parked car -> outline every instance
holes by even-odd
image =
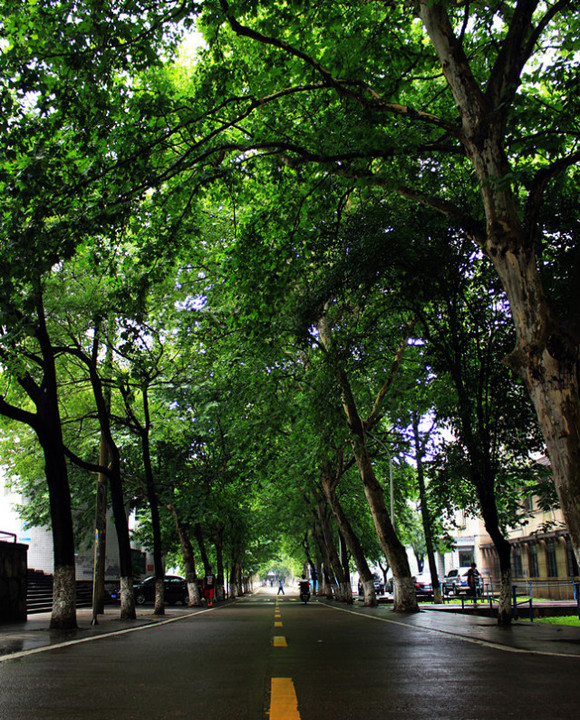
[[[431,576],[432,575],[428,572],[417,575],[413,579],[415,587],[415,591],[417,598],[433,598],[433,589]]]
[[[469,565],[455,569],[450,570],[443,580],[442,587],[443,594],[447,596],[451,594],[457,595],[462,594],[470,594],[470,589],[468,583],[468,578],[467,574],[470,569]],[[481,575],[477,574],[475,578],[476,582],[476,587],[479,595],[481,593],[482,583]]]
[[[164,578],[164,599],[167,604],[175,604],[180,602],[186,605],[189,601],[189,597],[187,585],[185,578],[173,575],[166,575]],[[134,589],[135,602],[140,605],[145,603],[154,601],[155,597],[155,576],[150,576],[141,581],[135,582]],[[120,600],[120,590],[116,588],[111,595],[113,600]]]
[[[374,588],[376,595],[384,595],[385,593],[385,586],[383,581],[376,575],[374,575]]]

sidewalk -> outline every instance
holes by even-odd
[[[533,653],[551,656],[567,656],[580,658],[580,628],[545,624],[537,622],[514,621],[510,626],[499,626],[496,619],[484,615],[453,612],[442,612],[435,606],[423,605],[420,613],[407,615],[394,613],[390,606],[380,605],[376,608],[367,608],[355,605],[349,606],[333,601],[319,600],[338,609],[345,609],[361,615],[369,615],[390,622],[407,625],[416,629],[460,638],[466,641],[489,646],[516,653]]]
[[[136,608],[137,620],[119,620],[119,606],[106,606],[104,615],[98,615],[98,625],[92,625],[92,608],[77,609],[77,630],[50,630],[50,613],[29,614],[27,622],[20,623],[0,624],[0,662],[8,656],[36,651],[40,649],[72,642],[86,641],[101,635],[133,630],[142,627],[172,621],[204,611],[206,607],[184,607],[167,606],[164,616],[154,616],[152,605]]]

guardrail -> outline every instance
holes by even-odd
[[[534,589],[538,589],[550,587],[572,587],[573,598],[577,606],[577,613],[580,620],[580,582],[575,580],[563,581],[531,581],[516,583],[512,586],[512,613],[515,620],[518,616],[518,608],[525,605],[529,605],[529,619],[533,623],[534,615],[534,599],[538,600],[538,595],[534,596]],[[518,595],[527,595],[527,599],[518,601]]]
[[[542,591],[549,587],[571,588],[574,602],[576,603],[578,616],[580,620],[580,582],[576,580],[547,581],[543,580],[531,580],[529,581],[516,581],[512,586],[512,597],[511,601],[513,617],[517,619],[521,607],[528,606],[529,620],[533,623],[535,604],[543,600],[555,603],[565,603],[567,599],[555,600],[542,597]],[[493,604],[498,601],[498,593],[494,588],[492,579],[484,583],[483,587],[478,588],[476,596],[471,594],[461,595],[461,608],[463,613],[466,606],[488,605],[490,617],[495,615]]]

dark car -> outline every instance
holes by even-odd
[[[431,576],[429,572],[417,575],[413,579],[414,585],[417,598],[433,598],[433,589]]]
[[[188,604],[189,600],[188,588],[184,577],[172,575],[166,575],[164,578],[164,598],[166,603],[171,604],[181,603]],[[151,576],[134,583],[134,592],[135,602],[140,605],[145,603],[154,601],[155,597],[155,577]],[[111,594],[112,599],[120,600],[120,593],[118,589]]]
[[[452,594],[456,595],[463,594],[470,594],[470,590],[468,582],[468,578],[467,574],[470,569],[470,566],[465,566],[449,571],[445,577],[442,584],[442,588],[444,595],[448,595]],[[476,587],[478,594],[481,594],[482,582],[481,574],[477,573],[475,577]]]

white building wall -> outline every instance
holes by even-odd
[[[25,503],[24,498],[19,494],[12,493],[4,476],[0,470],[0,530],[17,535],[17,542],[28,545],[28,568],[52,574],[54,567],[52,534],[48,528],[28,527],[18,515],[17,506]],[[119,577],[119,558],[117,538],[111,511],[109,511],[107,520],[106,569],[106,580],[117,581]],[[92,580],[93,574],[94,550],[92,543],[89,548],[85,549],[76,555],[76,580]]]
[[[13,533],[17,536],[17,542],[28,545],[28,553],[27,557],[28,567],[52,574],[53,568],[52,537],[49,528],[27,527],[17,512],[17,506],[23,504],[22,496],[11,491],[3,474],[0,472],[0,530]]]

